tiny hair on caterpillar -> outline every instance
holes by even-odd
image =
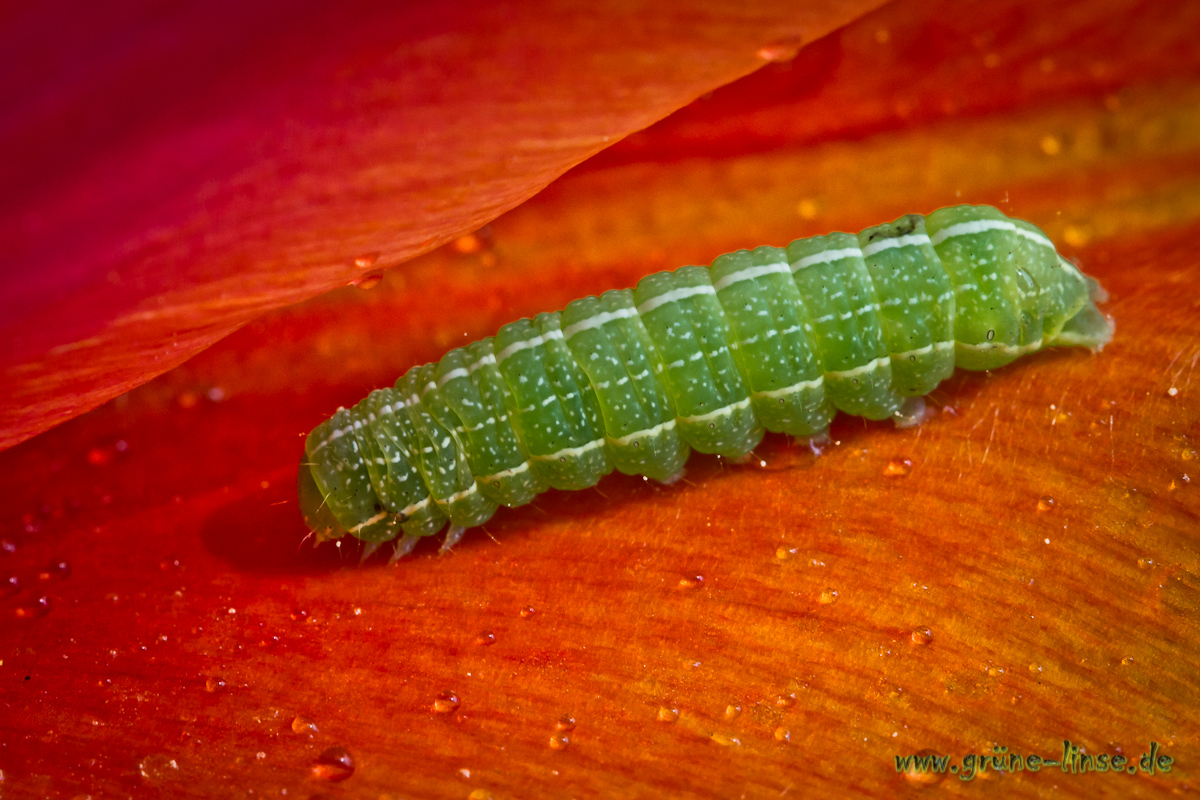
[[[307,524],[321,542],[352,534],[373,549],[395,540],[395,559],[449,525],[442,551],[455,545],[466,529],[484,524],[500,506],[521,507],[549,488],[577,490],[591,487],[613,470],[669,483],[680,477],[691,450],[737,459],[748,455],[767,431],[805,438],[825,433],[836,412],[905,425],[920,423],[926,396],[957,368],[990,371],[1045,347],[1077,346],[1099,351],[1113,337],[1114,323],[1096,308],[1108,298],[1098,282],[1064,259],[1040,228],[988,206],[957,205],[850,233],[834,233],[720,255],[709,267],[687,266],[646,276],[634,287],[575,300],[562,310],[508,323],[491,337],[451,350],[437,363],[411,367],[392,387],[375,390],[351,409],[342,408],[308,434],[299,474],[300,507]]]

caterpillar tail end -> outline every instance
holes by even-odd
[[[1065,323],[1060,332],[1048,343],[1052,346],[1078,346],[1087,347],[1097,354],[1111,341],[1115,332],[1115,320],[1098,309],[1097,304],[1108,300],[1108,294],[1099,283],[1089,276],[1084,276],[1088,283],[1089,299],[1079,311]]]
[[[334,516],[313,477],[310,467],[306,464],[301,464],[299,468],[298,479],[299,507],[305,523],[314,536],[317,545],[323,542],[339,539],[347,535],[346,531]]]

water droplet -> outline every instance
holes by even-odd
[[[444,691],[435,699],[432,705],[432,710],[436,713],[446,714],[454,711],[460,706],[460,700],[456,693],[452,691]]]
[[[793,706],[797,703],[797,699],[794,693],[786,693],[778,696],[775,701],[776,708],[788,708]]]
[[[657,718],[660,722],[669,723],[675,722],[679,716],[678,710],[672,707],[664,706],[660,706],[657,713]]]
[[[1043,671],[1041,666],[1035,662],[1030,664],[1028,668],[1030,672],[1035,674],[1040,673]]]
[[[911,633],[911,640],[914,644],[921,645],[927,645],[932,641],[933,634],[930,628],[926,626],[918,626]]]
[[[475,636],[475,644],[481,646],[490,646],[496,642],[496,636],[490,631],[484,631]]]
[[[179,768],[177,762],[167,754],[156,753],[145,756],[138,764],[139,771],[144,778],[151,781],[161,781],[169,779],[177,775]]]
[[[899,477],[906,476],[911,472],[912,466],[912,460],[905,458],[895,459],[888,462],[883,471],[884,476],[889,477]]]
[[[19,578],[15,574],[8,576],[0,581],[0,599],[7,598],[16,595],[21,589]]]
[[[493,795],[489,790],[478,788],[471,791],[471,792],[468,796],[468,800],[493,800]]]
[[[739,746],[740,742],[737,738],[718,732],[714,732],[710,737],[712,741],[722,746],[728,747],[731,746]]]
[[[532,606],[528,606],[521,609],[519,613],[522,618],[528,618],[536,614],[536,610]]]
[[[205,686],[206,691],[213,693],[223,690],[226,686],[226,681],[218,676],[211,676],[206,679]]]
[[[567,748],[570,740],[567,734],[562,732],[558,732],[551,735],[549,739],[549,748],[557,750],[563,750]]]
[[[18,619],[34,619],[43,617],[50,612],[50,603],[49,598],[45,596],[41,596],[30,602],[19,606],[13,610],[15,615]]]
[[[1181,451],[1180,456],[1183,461],[1190,461],[1196,458],[1196,451],[1190,448],[1186,448]]]
[[[560,731],[572,731],[576,726],[576,720],[569,714],[563,714],[556,723],[556,729]]]
[[[736,704],[731,704],[726,706],[724,713],[725,719],[733,719],[740,715],[742,710],[740,705]]]
[[[1148,569],[1155,565],[1152,559],[1144,557],[1138,559],[1137,564],[1139,568],[1144,569]]]
[[[311,735],[319,732],[318,727],[313,719],[302,715],[296,715],[291,723],[291,729],[298,734],[306,734]]]
[[[375,264],[381,254],[377,252],[372,252],[358,256],[353,259],[354,266],[363,269],[368,268]]]
[[[797,553],[797,548],[791,548],[779,547],[776,551],[776,559],[780,561],[788,560]]]
[[[219,403],[224,401],[228,397],[226,392],[221,386],[213,386],[207,390],[206,395],[209,400],[214,403]]]
[[[353,280],[352,283],[355,287],[364,290],[368,290],[373,288],[381,283],[384,275],[380,272],[373,272]]]
[[[1167,390],[1167,394],[1171,397],[1177,396],[1179,391],[1177,387],[1172,386]]]
[[[355,767],[352,756],[343,746],[333,746],[322,751],[311,767],[311,774],[316,778],[333,782],[338,782],[348,779],[353,774]]]
[[[838,592],[831,588],[827,588],[822,591],[819,597],[819,602],[822,604],[833,604],[838,598]]]
[[[1047,512],[1053,509],[1057,502],[1051,496],[1043,496],[1038,500],[1037,509],[1040,512]]]
[[[777,741],[784,742],[790,742],[790,732],[784,727],[780,726],[775,729],[774,733],[774,737]]]
[[[802,43],[799,37],[792,36],[770,43],[759,48],[756,55],[761,59],[771,63],[787,62],[795,58]]]
[[[7,554],[15,553],[17,549],[16,543],[8,539],[0,540],[0,552]]]
[[[702,575],[697,574],[692,576],[685,576],[681,578],[678,583],[679,587],[685,589],[694,589],[703,586],[705,580]]]
[[[1130,656],[1125,656],[1120,662],[1122,666],[1129,666],[1134,663],[1134,659]]]

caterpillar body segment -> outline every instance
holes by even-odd
[[[1098,350],[1112,338],[1113,325],[1094,305],[1106,298],[1100,285],[1062,258],[1039,228],[986,206],[953,206],[849,234],[837,233],[722,255],[709,268],[690,266],[645,277],[633,288],[573,301],[564,310],[510,323],[489,338],[449,352],[440,362],[411,368],[392,388],[380,389],[317,426],[308,437],[300,473],[301,507],[308,525],[322,540],[351,535],[373,544],[399,538],[398,555],[450,524],[447,547],[467,529],[486,522],[499,506],[520,507],[548,488],[583,489],[614,470],[671,482],[693,450],[736,458],[747,455],[768,431],[806,437],[824,432],[836,412],[911,423],[913,405],[959,367],[974,370],[994,369],[1046,346],[1084,346]]]

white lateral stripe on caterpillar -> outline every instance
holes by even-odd
[[[605,311],[570,325],[562,331],[564,339],[568,340],[581,331],[598,328],[612,321],[631,318],[637,314],[637,310],[633,308],[623,308],[615,311]]]
[[[514,467],[504,469],[492,474],[479,478],[479,481],[486,483],[494,483],[501,479],[514,476],[528,470],[531,463],[527,460]]]
[[[913,350],[890,354],[890,357],[895,360],[903,360],[911,357],[922,356],[936,351],[948,350],[952,350],[957,343],[953,340],[933,343]]]
[[[712,285],[702,285],[698,286],[676,288],[655,297],[649,298],[637,307],[638,314],[646,314],[662,305],[673,303],[686,298],[701,295],[715,295],[715,290]]]
[[[470,374],[467,369],[461,368],[457,368],[448,372],[439,379],[436,384],[436,387],[440,389],[447,383],[452,380],[459,378],[467,378]]]
[[[1031,241],[1054,250],[1054,244],[1047,238],[1018,226],[1013,223],[1001,220],[975,220],[952,225],[937,232],[931,238],[931,242],[935,246],[950,238],[981,233],[991,230],[1003,230],[1013,232]]]
[[[886,364],[890,364],[890,356],[877,358],[866,364],[848,370],[827,372],[826,377],[836,378],[840,379],[853,378],[874,370]]]
[[[761,266],[748,267],[739,271],[725,276],[714,283],[714,289],[719,291],[733,284],[743,281],[756,279],[763,276],[773,274],[790,274],[791,270],[788,264],[780,262]]]
[[[863,251],[857,247],[850,248],[832,249],[801,258],[791,266],[790,271],[795,272],[817,264],[829,263],[848,258],[863,257]]]
[[[496,365],[497,363],[494,354],[486,354],[486,355],[472,363],[468,368],[468,373],[472,374],[487,365]]]
[[[748,407],[751,399],[747,398],[725,406],[714,411],[699,415],[679,417],[680,420],[689,423],[702,423],[709,422],[719,417],[731,414],[738,410],[742,410]]]
[[[790,386],[775,390],[768,390],[752,393],[752,397],[756,399],[776,399],[799,392],[817,388],[823,384],[824,380],[824,376],[820,376],[810,380],[799,382]]]
[[[529,460],[546,461],[560,460],[577,457],[585,453],[605,445],[607,439],[601,438],[576,447],[566,448],[550,454],[540,455],[532,455]]]
[[[538,335],[526,340],[519,341],[512,343],[496,354],[495,359],[497,364],[501,363],[515,353],[523,350],[532,348],[543,345],[548,341],[557,340],[563,340],[563,334],[561,330],[550,330],[543,334]]]
[[[350,533],[353,534],[357,533],[366,527],[377,523],[390,516],[390,512],[384,510],[364,521],[346,530]]]
[[[1010,356],[1018,356],[1035,351],[1041,348],[1044,341],[1040,338],[1035,341],[1025,345],[1010,345],[1002,343],[985,342],[976,344],[960,342],[956,342],[957,347],[978,352],[989,352],[998,351]]]
[[[862,249],[862,255],[866,257],[887,249],[898,248],[928,244],[933,245],[930,236],[923,234],[911,234],[885,239],[871,243]]]
[[[657,435],[663,432],[673,429],[676,421],[672,419],[654,426],[650,428],[634,432],[618,438],[610,438],[609,440],[613,445],[623,446],[632,442],[633,440]]]

